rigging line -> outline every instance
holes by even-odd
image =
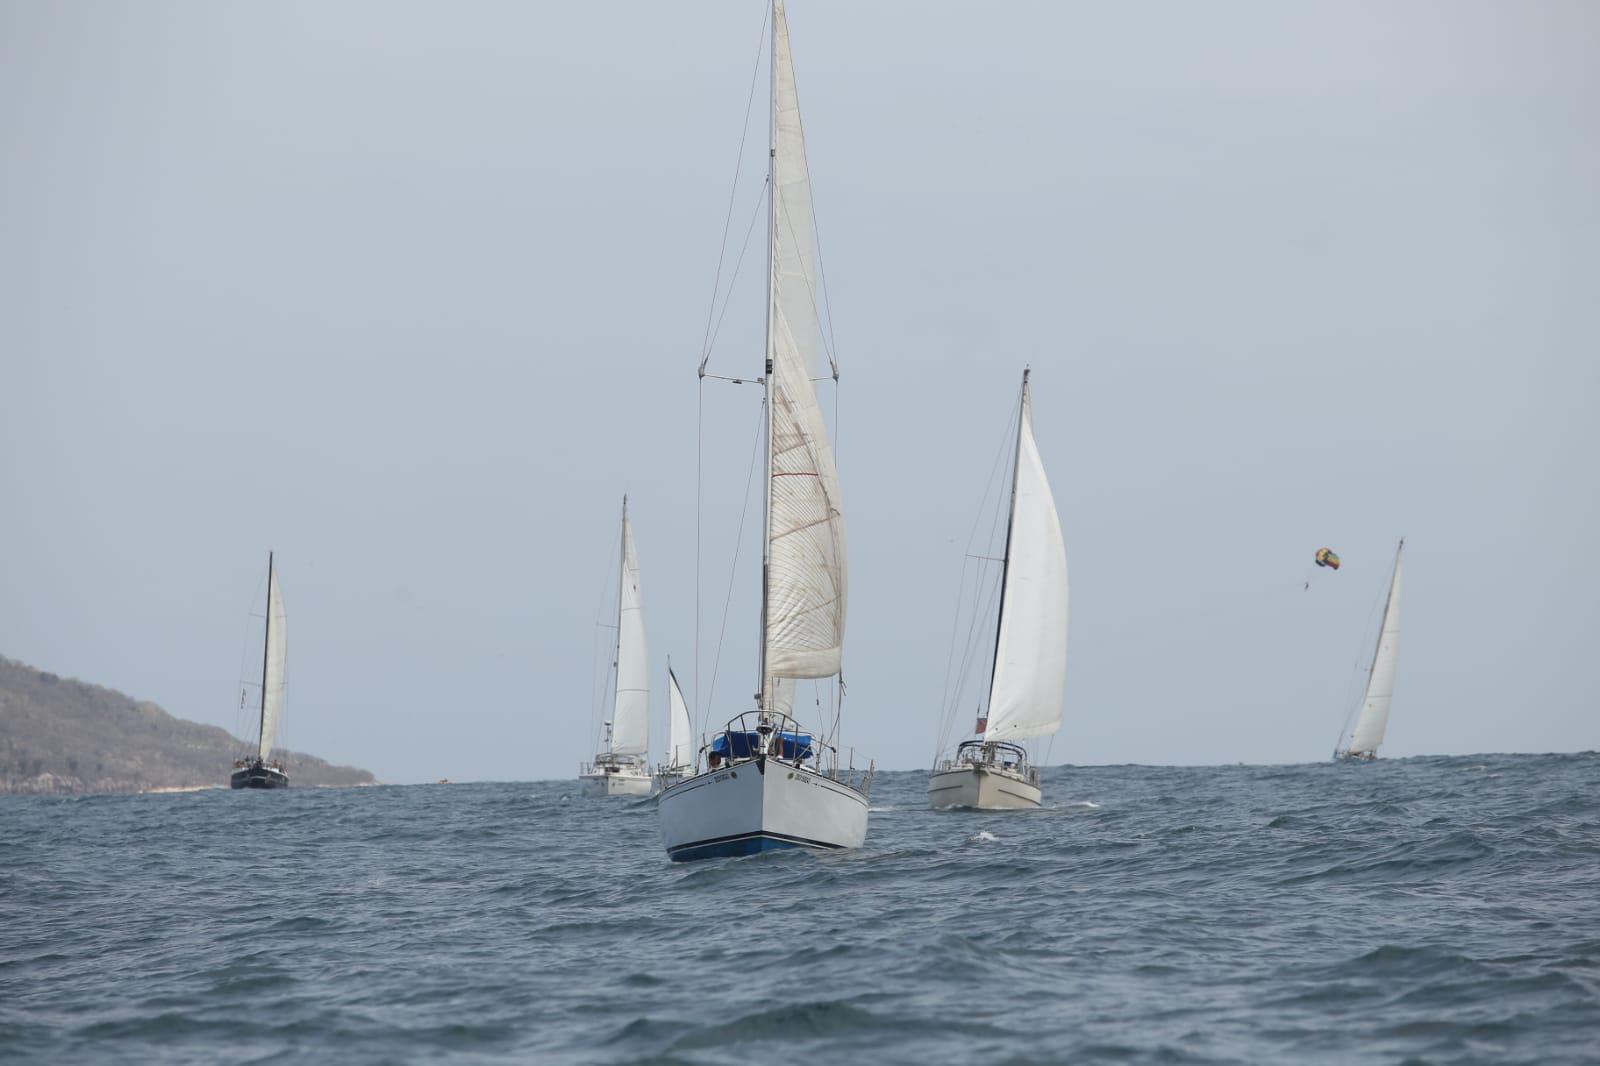
[[[701,601],[703,464],[702,460],[704,380],[702,376],[697,383],[696,454],[695,564],[694,656],[693,671],[694,710],[698,715],[700,691],[700,669]]]
[[[605,591],[610,586],[611,570],[609,562],[603,580],[600,602],[597,611],[591,643],[591,736],[596,740],[595,751],[599,750],[600,731],[598,724],[603,715],[602,709],[604,696],[610,685],[610,670],[600,676],[597,671],[601,635],[603,630],[616,627],[607,626],[603,621],[609,601]],[[620,555],[620,524],[610,554],[614,559]],[[620,598],[620,581],[618,592]]]
[[[724,606],[705,707],[701,709],[702,727],[709,725],[708,715],[714,696],[715,686],[720,666],[720,657],[725,639],[727,622],[745,524],[749,509],[750,486],[753,482],[757,459],[761,452],[762,436],[761,430],[765,420],[765,405],[761,407],[757,427],[756,440],[752,450],[743,500]]]
[[[747,138],[750,118],[753,108],[753,100],[757,82],[770,11],[764,11],[755,60],[736,162],[734,177],[731,186],[718,263],[708,315],[699,368],[702,372],[709,358],[712,333],[712,317],[715,312],[717,292],[720,288],[720,279],[727,246],[727,238],[731,221]]]
[[[724,296],[721,312],[717,316],[715,329],[710,333],[707,347],[700,366],[701,377],[705,376],[704,368],[709,360],[711,351],[714,347],[733,295],[735,285],[747,253],[755,222],[765,201],[765,195],[756,198],[750,221],[744,239],[739,256],[730,279],[730,286]]]

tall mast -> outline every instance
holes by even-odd
[[[776,63],[777,3],[773,0],[770,7],[769,86],[769,168],[768,176],[769,214],[767,234],[768,289],[764,362],[764,390],[766,457],[764,496],[761,613],[757,699],[759,711],[766,715],[768,628],[771,552],[773,456],[773,349],[772,345],[776,295],[775,260],[774,255],[777,220],[777,192],[775,184],[777,79]]]
[[[990,700],[992,700],[994,679],[1000,653],[1000,635],[1004,619],[1006,588],[1009,571],[1013,531],[1016,509],[1017,475],[1020,465],[1020,447],[1028,403],[1028,381],[1030,369],[1025,367],[1019,404],[1018,429],[1014,453],[1013,472],[1008,511],[1008,519],[997,621],[994,654],[991,664]],[[989,701],[985,702],[985,714],[990,713]]]
[[[258,744],[265,731],[265,715],[267,699],[268,677],[268,662],[273,620],[273,554],[269,549],[269,570],[267,590],[266,617],[266,626],[264,638],[260,714],[258,726]]]
[[[627,512],[627,495],[623,496],[621,530],[619,538],[619,578],[617,598],[616,627],[616,638],[613,657],[613,706],[611,714],[611,727],[607,731],[606,743],[608,752],[614,748],[614,739],[617,702],[620,696],[620,652],[622,625],[623,595],[624,586],[627,579],[627,547],[628,535]]]

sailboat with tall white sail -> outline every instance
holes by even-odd
[[[607,796],[649,796],[651,789],[651,778],[646,760],[649,744],[649,703],[648,662],[640,584],[640,568],[625,496],[623,500],[620,563],[616,623],[617,636],[613,664],[615,679],[611,718],[605,722],[600,752],[579,771],[584,795]]]
[[[689,710],[669,661],[668,666],[669,720],[669,741],[666,756],[658,765],[655,776],[656,791],[660,791],[694,776],[696,759],[693,731]]]
[[[1068,582],[1065,546],[1057,511],[1034,435],[1028,370],[1023,375],[993,663],[986,711],[975,724],[976,738],[960,743],[953,757],[937,763],[928,783],[929,803],[933,808],[1024,809],[1038,807],[1043,799],[1038,771],[1021,741],[1054,735],[1061,725],[1067,642]]]
[[[1336,760],[1356,760],[1369,761],[1375,759],[1386,732],[1396,672],[1398,643],[1400,627],[1401,559],[1404,543],[1402,537],[1397,549],[1382,621],[1363,696],[1352,727],[1342,733],[1334,754]]]
[[[771,97],[768,178],[767,340],[763,374],[765,457],[764,520],[756,708],[729,721],[704,747],[704,770],[660,793],[658,808],[666,851],[675,862],[785,848],[837,849],[861,846],[866,836],[872,767],[860,774],[840,766],[837,748],[807,730],[779,705],[779,691],[792,679],[835,677],[841,670],[847,595],[846,535],[834,454],[813,385],[812,370],[817,343],[817,269],[809,175],[784,3],[776,0],[771,5]]]
[[[288,778],[280,759],[272,758],[283,705],[286,673],[286,617],[274,563],[273,553],[269,552],[266,621],[263,650],[258,737],[253,755],[235,761],[230,781],[231,789],[271,789],[288,787]]]

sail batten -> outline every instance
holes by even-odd
[[[622,558],[618,604],[618,635],[616,661],[616,687],[613,706],[611,753],[618,755],[644,755],[648,749],[649,690],[648,675],[648,657],[643,616],[639,562],[625,500],[622,533]]]
[[[1355,755],[1375,755],[1385,735],[1396,672],[1400,619],[1401,563],[1403,540],[1397,550],[1394,567],[1380,631],[1360,711],[1346,752]]]
[[[1065,546],[1056,507],[1033,432],[1032,408],[1025,375],[1022,395],[1004,578],[984,741],[1009,741],[1056,734],[1061,722],[1065,672],[1068,612],[1068,582]]]
[[[274,746],[283,707],[286,669],[286,617],[276,572],[269,557],[268,599],[263,668],[260,733],[257,756],[260,761],[266,762]]]
[[[784,5],[780,0],[773,5],[773,100],[772,191],[769,269],[767,563],[763,611],[763,702],[770,710],[771,679],[827,677],[840,672],[847,599],[846,537],[841,497],[833,453],[812,380],[818,339],[815,293],[815,238],[804,139]]]

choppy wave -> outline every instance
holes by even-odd
[[[649,803],[581,799],[569,783],[0,800],[0,1058],[198,1062],[297,1055],[317,1061],[380,1062],[433,1058],[497,1061],[736,1063],[814,1058],[892,1062],[1593,1061],[1600,1046],[1600,757],[1591,754],[1385,760],[1361,766],[1047,769],[1045,809],[1030,815],[927,812],[922,774],[878,774],[868,847],[844,854],[789,853],[678,866],[666,863]]]

